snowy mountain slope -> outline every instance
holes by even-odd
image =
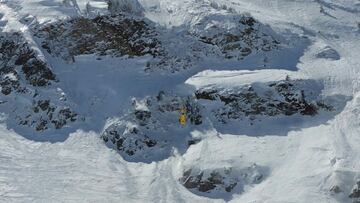
[[[99,0],[86,1],[74,0],[69,1],[1,0],[0,4],[1,34],[19,32],[34,53],[35,57],[49,65],[57,81],[47,87],[33,87],[22,74],[20,66],[7,65],[16,70],[22,85],[29,89],[38,89],[42,97],[51,99],[56,107],[62,107],[61,96],[66,96],[66,104],[71,106],[80,117],[74,124],[66,123],[62,129],[51,128],[43,131],[20,127],[12,118],[15,114],[5,106],[1,106],[2,118],[0,134],[0,201],[7,202],[64,202],[194,202],[354,202],[359,201],[357,183],[360,178],[359,97],[359,68],[360,3],[354,0],[344,1],[301,1],[277,0],[265,1],[221,0],[217,1],[197,0],[185,1],[151,0],[129,1],[143,12],[166,53],[163,58],[147,55],[115,57],[111,54],[100,54],[91,51],[74,54],[74,62],[67,62],[42,46],[43,38],[38,36],[37,27],[57,26],[66,20],[80,17],[88,19],[109,13],[106,2]],[[287,77],[303,84],[288,92],[296,96],[295,105],[299,103],[303,90],[306,99],[320,99],[335,109],[331,111],[320,110],[313,116],[296,113],[290,115],[266,116],[254,121],[252,117],[241,116],[224,125],[213,118],[211,109],[226,106],[229,98],[242,98],[242,87],[249,85],[254,86],[255,92],[268,102],[291,102],[275,93],[275,97],[267,97],[264,90],[272,90],[267,86],[275,82],[275,88],[287,81]],[[215,90],[216,99],[194,99],[194,103],[201,105],[202,124],[181,127],[177,121],[181,104],[185,104],[187,99],[196,96],[196,90]],[[31,108],[32,98],[14,92],[9,96],[2,94],[1,101],[9,100],[18,113],[24,108]],[[102,141],[104,133],[114,129],[126,136],[128,144],[118,147]],[[256,46],[250,46],[240,34],[247,28],[256,28],[252,40]],[[135,136],[127,134],[128,127],[124,128],[123,123],[138,125],[141,132]],[[140,139],[148,137],[157,139],[156,145],[145,140],[149,148],[142,151],[144,145],[135,145]],[[280,43],[269,50],[258,45],[275,38]],[[135,157],[122,151],[123,147],[133,149],[131,143],[140,148]],[[244,57],[226,57],[241,55],[243,46],[249,46],[252,52]],[[251,26],[251,19],[243,28],[240,21],[253,15],[256,26]],[[157,97],[161,91],[174,96],[158,101]],[[229,45],[238,47],[226,53],[223,48]],[[136,16],[126,13],[127,18],[143,18],[138,12]],[[5,83],[15,78],[4,74]],[[187,106],[189,119],[193,118],[193,112]],[[56,48],[64,44],[60,35]],[[164,61],[165,66],[158,65],[157,60]],[[146,73],[149,62],[153,70]],[[145,102],[139,107],[133,101]],[[251,102],[247,110],[255,108]],[[150,112],[150,122],[146,119]]]

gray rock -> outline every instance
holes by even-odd
[[[328,47],[326,47],[318,53],[317,52],[316,57],[321,58],[332,60],[338,60],[340,59],[340,55],[339,54],[336,50],[332,48],[327,46]]]
[[[356,184],[354,186],[349,196],[351,198],[355,198],[353,199],[359,198],[360,201],[360,180],[358,180]]]

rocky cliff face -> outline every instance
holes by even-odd
[[[186,69],[191,69],[199,62],[210,56],[217,57],[224,59],[234,59],[241,60],[252,54],[254,55],[280,49],[280,40],[277,40],[278,36],[271,28],[259,22],[254,18],[248,15],[244,15],[235,13],[227,15],[211,15],[201,18],[185,29],[183,28],[176,28],[168,29],[156,25],[141,15],[132,15],[126,12],[115,12],[111,15],[101,15],[91,19],[89,18],[81,17],[63,21],[43,26],[37,26],[34,30],[35,34],[41,42],[43,48],[53,56],[60,57],[70,62],[74,62],[76,56],[87,54],[94,54],[100,56],[108,55],[116,57],[140,57],[148,55],[154,57],[148,60],[145,70],[150,71],[158,70],[176,72]],[[177,52],[181,48],[182,52]],[[223,21],[227,21],[224,25]]]
[[[55,75],[48,64],[38,57],[37,54],[20,33],[3,33],[0,37],[0,49],[1,53],[0,58],[2,62],[0,66],[0,71],[1,79],[0,83],[1,87],[1,108],[6,112],[10,111],[10,117],[21,126],[26,126],[32,128],[37,131],[43,131],[50,128],[59,129],[72,122],[77,119],[77,114],[72,111],[67,105],[60,89],[58,92],[54,86],[58,82]]]
[[[36,87],[40,87],[49,85],[55,81],[55,76],[47,64],[36,56],[36,54],[25,40],[20,33],[5,33],[0,36],[0,51],[1,53],[0,58],[1,62],[2,88],[2,93],[7,95],[14,91],[20,92],[24,90],[26,83],[32,86]],[[25,78],[25,82],[20,80],[21,76]],[[19,83],[23,82],[23,84]]]
[[[230,119],[242,119],[246,117],[253,119],[259,116],[272,116],[283,115],[290,116],[297,113],[306,116],[313,116],[317,114],[319,110],[330,111],[334,109],[320,100],[317,101],[315,95],[319,92],[313,92],[305,87],[303,83],[309,83],[305,86],[317,86],[316,82],[312,81],[294,80],[287,79],[282,81],[263,84],[257,84],[244,86],[237,90],[222,89],[214,88],[206,88],[198,90],[195,93],[197,99],[209,100],[213,101],[217,100],[222,102],[224,105],[220,108],[214,110],[213,112],[219,121],[225,123]]]
[[[125,56],[133,57],[138,56],[151,55],[154,57],[161,55],[163,51],[160,42],[157,38],[158,33],[155,30],[148,22],[141,18],[134,17],[123,14],[116,14],[118,15],[106,16],[101,16],[91,19],[82,17],[69,20],[64,22],[60,22],[42,27],[36,29],[36,36],[42,39],[42,47],[54,56],[59,56],[68,61],[74,61],[74,57],[76,56],[88,54],[119,56]]]

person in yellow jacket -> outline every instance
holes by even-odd
[[[181,112],[180,119],[179,117],[179,122],[182,126],[186,125],[187,118],[186,115],[186,108],[184,107],[182,107]]]

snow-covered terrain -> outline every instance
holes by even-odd
[[[0,202],[258,202],[321,202],[360,203],[360,57],[360,0],[354,0],[142,0],[0,0]],[[183,115],[188,119],[185,126],[180,125],[178,118]]]

